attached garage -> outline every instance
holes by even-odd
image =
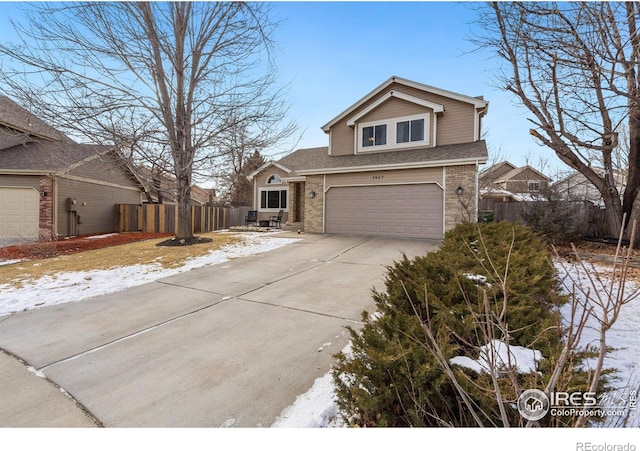
[[[443,235],[443,190],[436,183],[333,187],[326,192],[325,233],[357,234],[396,237],[425,238],[441,239]]]
[[[39,192],[33,188],[15,187],[0,187],[0,222],[0,238],[39,239]]]

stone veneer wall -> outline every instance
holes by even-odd
[[[476,186],[476,165],[464,165],[462,166],[449,166],[445,168],[445,222],[444,226],[445,232],[455,227],[455,225],[463,221],[476,222],[477,218],[476,197],[477,197]],[[465,190],[461,196],[457,195],[456,191],[459,186]]]
[[[323,233],[323,215],[324,193],[323,189],[324,185],[322,175],[306,176],[304,192],[304,231],[311,233]],[[312,191],[316,193],[315,197],[311,199],[310,194]]]

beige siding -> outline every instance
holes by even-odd
[[[124,186],[136,187],[135,180],[127,173],[123,164],[116,160],[113,154],[109,152],[108,154],[99,155],[95,158],[72,169],[67,174],[77,176]]]
[[[396,98],[391,98],[378,107],[358,120],[362,123],[374,121],[385,120],[390,118],[401,117],[423,114],[426,112],[432,112],[432,110],[422,106]]]
[[[471,142],[475,141],[474,130],[476,112],[473,105],[463,102],[394,83],[360,107],[361,110],[366,108],[371,104],[392,90],[445,106],[445,113],[437,116],[437,140],[436,145],[444,145]],[[347,126],[348,116],[334,125],[331,132],[331,151],[333,155],[354,154],[354,133],[358,129]],[[383,119],[382,115],[378,116],[377,111],[387,107],[388,113],[394,115],[386,118],[406,116],[404,112],[399,111],[408,111],[414,107],[421,108],[414,104],[398,99],[390,99],[375,110],[365,116],[368,118]],[[401,106],[401,102],[412,106]],[[354,111],[351,116],[355,115],[358,111]],[[431,127],[432,134],[435,127]],[[369,119],[360,119],[364,122]],[[386,107],[387,103],[391,106]]]
[[[370,185],[395,184],[420,183],[430,182],[441,183],[443,178],[443,170],[440,166],[435,168],[410,169],[402,170],[377,171],[326,175],[327,188],[341,186]]]
[[[32,187],[39,191],[40,181],[40,176],[13,175],[0,175],[0,187]]]
[[[271,187],[274,188],[288,189],[289,185],[283,182],[281,185],[275,185],[267,183],[271,176],[276,175],[283,179],[289,174],[276,166],[269,166],[262,172],[254,177],[254,207],[258,212],[258,220],[268,220],[270,216],[275,216],[279,212],[276,210],[269,210],[263,211],[260,207],[260,194],[261,188]],[[288,219],[288,205],[285,209],[284,215],[282,220],[282,224],[286,223]],[[292,192],[289,190],[287,199],[287,203],[290,204]]]
[[[142,200],[140,191],[133,190],[62,178],[59,178],[57,184],[57,218],[56,222],[58,235],[65,236],[69,234],[69,224],[70,216],[67,206],[67,198],[76,199],[77,216],[81,218],[77,230],[77,234],[105,233],[116,231],[116,215],[115,204],[119,203],[128,204],[139,204]]]

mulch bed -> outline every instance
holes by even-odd
[[[67,239],[21,244],[0,248],[0,260],[29,259],[37,259],[48,258],[61,255],[67,255],[89,250],[97,249],[146,240],[165,238],[174,234],[159,233],[127,232],[115,234],[99,238],[89,238],[97,235],[86,235]]]

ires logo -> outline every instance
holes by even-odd
[[[545,417],[550,410],[553,415],[562,416],[569,412],[573,415],[580,414],[579,412],[589,408],[594,408],[598,407],[598,400],[595,392],[575,392],[571,393],[563,392],[552,392],[548,395],[542,391],[537,389],[530,389],[523,392],[518,399],[517,406],[519,412],[523,418],[532,421],[537,421]]]

